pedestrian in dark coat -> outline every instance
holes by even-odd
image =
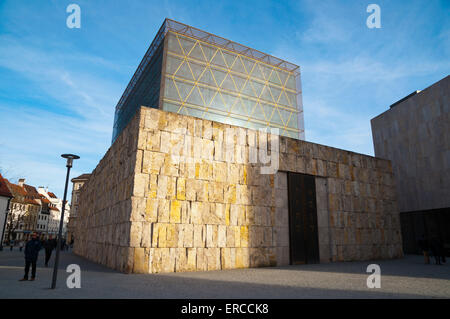
[[[36,263],[38,258],[39,252],[41,248],[41,244],[38,238],[36,233],[32,233],[32,239],[26,243],[25,248],[25,272],[24,277],[19,281],[24,281],[28,280],[28,277],[30,265],[32,266],[32,272],[31,281],[35,280],[36,272]]]
[[[48,263],[51,257],[52,252],[55,247],[55,240],[51,238],[53,237],[50,235],[48,239],[46,241],[45,240],[43,245],[45,250],[45,265],[47,268],[48,264]]]
[[[426,236],[422,236],[418,243],[421,250],[422,250],[424,257],[425,263],[428,264],[430,263],[429,252],[428,254],[429,249],[429,245],[428,240],[424,237]]]
[[[441,246],[439,241],[437,238],[433,238],[431,241],[431,250],[434,257],[437,265],[441,265]]]

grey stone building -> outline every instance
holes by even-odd
[[[405,98],[391,105],[390,109],[371,120],[375,156],[391,160],[397,188],[399,210],[401,215],[404,249],[407,253],[420,252],[417,242],[423,235],[429,239],[437,237],[444,241],[446,245],[450,245],[450,99],[450,76],[448,76],[422,91],[416,91]]]

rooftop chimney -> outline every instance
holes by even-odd
[[[23,186],[25,182],[25,178],[21,178],[20,180],[19,178],[18,184],[20,187],[24,187]]]

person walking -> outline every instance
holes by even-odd
[[[52,252],[55,247],[55,242],[51,235],[50,234],[48,238],[46,241],[45,240],[43,245],[45,250],[45,267],[48,267],[48,263],[51,257]]]
[[[438,265],[441,265],[441,249],[439,240],[437,238],[433,238],[430,243],[432,254],[433,255],[435,259],[435,263]]]
[[[426,236],[422,236],[422,237],[418,242],[418,244],[423,253],[425,262],[425,264],[429,264],[430,263],[429,252],[428,254],[429,248],[428,240],[424,237]]]
[[[19,248],[22,253],[22,251],[24,246],[24,242],[22,239],[19,243]]]
[[[13,249],[15,242],[12,238],[10,241],[10,251],[13,251]]]
[[[32,239],[26,243],[25,248],[25,272],[24,277],[19,281],[27,281],[28,279],[29,269],[31,264],[32,269],[31,280],[32,281],[34,281],[36,276],[36,265],[40,249],[41,249],[41,244],[38,238],[36,233],[32,233]]]

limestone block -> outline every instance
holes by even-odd
[[[196,224],[203,224],[203,214],[204,204],[201,202],[192,202],[191,205],[191,223]]]
[[[173,248],[177,247],[178,245],[178,236],[179,232],[177,231],[178,229],[178,225],[174,224],[167,224],[166,227],[166,247]]]
[[[180,223],[181,221],[181,202],[177,200],[172,200],[170,204],[170,223]]]
[[[218,247],[222,247],[220,248],[226,247],[226,238],[227,240],[226,232],[226,228],[228,228],[224,225],[218,225]]]
[[[241,247],[241,241],[240,243],[241,237],[240,230],[240,226],[232,226],[230,227],[234,229],[234,239],[235,247]]]
[[[246,211],[247,206],[241,205],[239,205],[238,212],[238,219],[237,221],[238,225],[246,225]]]
[[[208,200],[208,195],[209,183],[206,181],[199,180],[195,180],[194,186],[196,193],[196,200],[198,201],[207,202]]]
[[[142,225],[141,246],[142,247],[148,248],[146,247],[151,247],[151,223],[147,222],[143,222]]]
[[[206,226],[204,225],[194,225],[193,231],[194,231],[193,247],[198,247],[196,248],[205,247],[206,241]]]
[[[249,237],[248,226],[241,226],[240,229],[240,241],[241,247],[249,247]]]
[[[214,182],[210,182],[209,185],[208,192],[209,190],[208,197],[209,201],[218,203],[222,203],[224,199],[224,183]]]
[[[186,248],[176,248],[176,256],[175,265],[176,272],[182,272],[187,271],[187,257]]]
[[[130,220],[133,221],[141,222],[145,220],[146,214],[146,202],[145,198],[141,197],[132,197],[131,200],[132,203],[131,218]],[[111,216],[107,216],[109,217],[105,217],[105,220],[106,219]]]
[[[238,225],[238,216],[240,211],[239,210],[239,205],[230,204],[230,214],[229,225]]]
[[[195,271],[197,267],[196,263],[197,259],[196,252],[197,252],[196,248],[187,248],[187,252],[186,269],[188,271]]]
[[[232,204],[236,203],[236,185],[234,184],[229,184],[231,185],[226,185],[224,188],[224,202],[227,203]]]
[[[160,147],[161,131],[157,130],[152,130],[147,133],[146,145],[145,150],[156,151],[160,151]]]
[[[202,145],[201,152],[201,158],[206,160],[210,161],[214,159],[214,142],[211,140],[206,139],[202,139],[201,141]]]
[[[161,223],[168,223],[169,221],[170,201],[165,199],[159,199],[158,202],[158,222]]]
[[[228,183],[233,184],[238,184],[240,180],[240,165],[238,164],[228,164],[227,167],[227,179]]]
[[[194,225],[192,224],[184,224],[184,247],[193,247],[194,235]]]
[[[197,260],[196,264],[197,268],[197,271],[206,271],[207,269],[207,259],[205,255],[205,252],[206,248],[196,248],[196,252]]]
[[[248,268],[250,264],[249,257],[249,252],[248,248],[236,248],[235,252],[236,256],[235,258],[236,260],[235,268]]]
[[[167,191],[169,182],[169,177],[164,175],[159,175],[157,184],[158,186],[157,194],[157,198],[164,199],[165,199],[167,195]]]
[[[158,226],[158,247],[161,248],[166,248],[167,246],[166,238],[167,238],[166,234],[167,228],[167,224],[163,224],[159,223],[157,224]]]
[[[230,269],[234,268],[234,265],[231,260],[231,249],[229,248],[223,248],[219,251],[221,251],[221,269]]]
[[[190,202],[184,201],[182,202],[181,203],[181,223],[186,224],[191,223]]]
[[[170,133],[165,131],[162,131],[160,134],[160,152],[163,153],[170,153],[171,146],[170,139]]]
[[[140,247],[141,245],[142,224],[142,222],[133,222],[131,223],[130,236],[130,247]]]
[[[226,163],[220,162],[214,162],[213,165],[213,177],[214,181],[222,183],[225,183],[227,180],[227,167]]]
[[[234,227],[226,227],[226,247],[236,247],[235,244],[235,232]]]
[[[214,225],[206,225],[206,247],[210,248],[211,247],[217,247],[218,243],[218,226]]]
[[[149,182],[149,176],[148,174],[144,174],[136,173],[135,176],[133,192],[133,196],[139,197],[143,197],[146,196],[146,191],[148,186],[147,186]]]
[[[186,190],[185,197],[186,195],[186,200],[193,201],[197,200],[196,199],[196,181],[193,179],[187,179],[186,182]]]
[[[149,271],[149,255],[145,253],[145,248],[135,248],[134,251],[133,273],[148,273]]]
[[[220,262],[220,249],[218,248],[205,248],[205,253],[207,260],[207,270],[220,270],[221,265]]]

